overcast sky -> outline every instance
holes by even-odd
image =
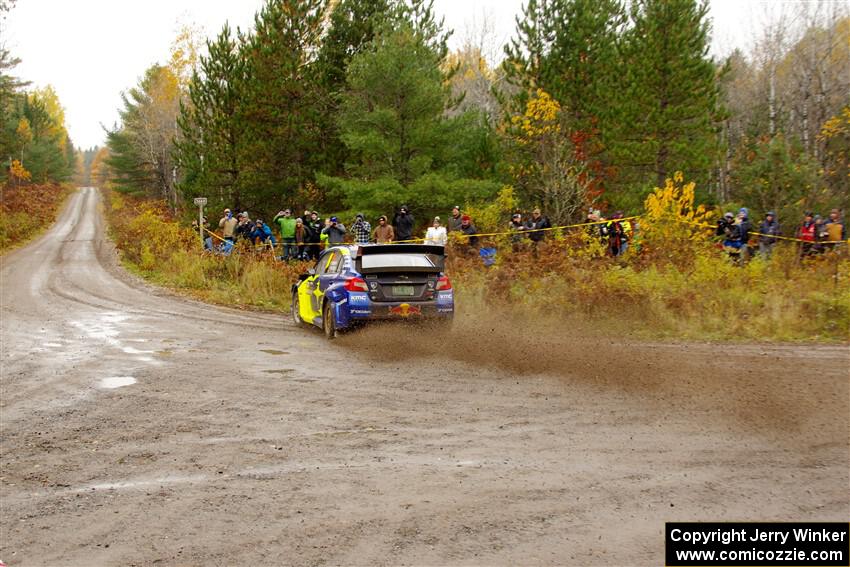
[[[170,45],[181,24],[199,25],[210,37],[216,35],[226,21],[244,29],[251,26],[254,15],[264,0],[82,0],[18,0],[16,8],[8,15],[0,31],[0,40],[22,62],[15,73],[35,86],[53,85],[66,111],[66,124],[75,145],[85,148],[102,144],[105,138],[101,124],[111,127],[116,122],[121,92],[133,86],[148,66],[167,60]],[[488,22],[495,40],[503,44],[514,32],[514,18],[526,0],[435,0],[436,11],[445,18],[447,26],[455,31],[452,41],[456,47],[474,29],[480,29],[484,21]],[[769,3],[759,0],[711,0],[714,34],[713,53],[726,55],[735,47],[748,47]]]

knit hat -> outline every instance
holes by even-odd
[[[463,215],[461,218],[462,222],[467,222],[471,221],[471,217],[468,215]]]

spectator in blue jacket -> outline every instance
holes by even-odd
[[[263,221],[258,219],[256,222],[254,231],[251,234],[251,240],[257,244],[264,244],[269,243],[273,246],[276,246],[276,240],[271,230]]]

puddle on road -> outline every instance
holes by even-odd
[[[114,389],[134,384],[138,381],[132,377],[110,377],[102,379],[99,383],[99,387],[107,389]]]
[[[289,354],[288,352],[279,350],[269,349],[261,349],[260,352],[263,352],[272,355],[284,355]]]
[[[262,372],[269,374],[278,374],[283,375],[288,374],[294,372],[294,369],[272,369],[270,370],[265,370]]]
[[[133,347],[122,347],[123,352],[127,354],[152,354],[156,351],[148,350],[143,350],[137,349]]]

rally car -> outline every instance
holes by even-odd
[[[450,322],[454,314],[454,302],[452,286],[444,272],[445,250],[442,246],[411,244],[393,245],[333,246],[323,251],[314,268],[299,277],[299,281],[292,286],[291,317],[297,325],[308,323],[322,328],[329,339],[335,337],[338,332],[369,321],[394,319],[403,320],[437,319]]]

